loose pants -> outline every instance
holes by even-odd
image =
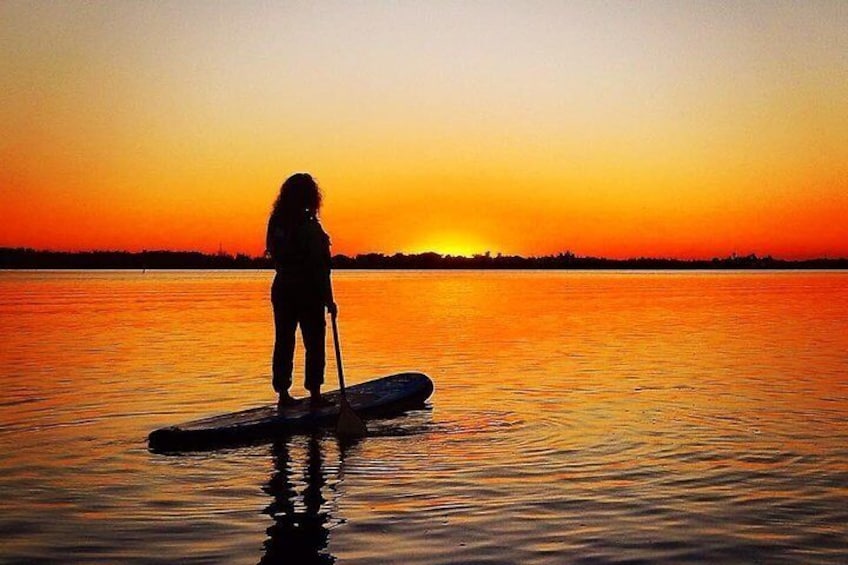
[[[308,390],[317,392],[324,380],[326,323],[324,302],[314,287],[286,280],[277,275],[272,286],[271,296],[274,314],[275,330],[275,342],[273,354],[273,388],[278,393],[287,391],[292,383],[293,364],[297,326],[299,325],[305,352],[305,377],[304,386]]]

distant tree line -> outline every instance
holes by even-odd
[[[197,269],[226,269],[267,268],[271,266],[270,262],[263,258],[255,258],[242,254],[232,255],[225,253],[209,254],[193,251],[144,251],[138,252],[116,251],[92,251],[70,252],[45,251],[26,248],[0,248],[0,268],[9,269]]]
[[[749,255],[707,259],[683,259],[642,257],[625,259],[579,256],[569,252],[553,255],[527,257],[485,253],[469,257],[430,253],[386,255],[377,253],[360,254],[355,256],[337,255],[333,258],[334,268],[339,269],[623,269],[639,270],[736,269],[848,269],[848,258],[823,258],[800,260],[787,260],[753,254]],[[274,266],[269,258],[227,253],[206,254],[192,251],[167,251],[163,250],[135,252],[117,251],[99,251],[65,252],[35,250],[27,248],[0,248],[0,269],[270,269]]]
[[[602,269],[758,269],[848,269],[848,258],[829,259],[825,258],[794,261],[779,259],[768,256],[758,256],[754,254],[743,256],[732,255],[724,258],[700,259],[683,259],[642,257],[625,259],[614,259],[586,256],[578,256],[570,252],[559,253],[555,255],[524,257],[520,256],[484,253],[470,257],[445,255],[431,252],[418,254],[401,254],[387,255],[372,253],[349,257],[341,254],[334,257],[334,267],[342,269],[589,269],[593,270]]]

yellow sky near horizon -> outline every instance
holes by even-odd
[[[325,191],[324,221],[337,253],[434,251],[449,253],[499,252],[538,255],[563,251],[617,257],[640,255],[694,257],[754,252],[789,257],[848,255],[848,47],[848,5],[839,1],[747,3],[685,2],[307,3],[98,3],[10,1],[0,5],[0,209],[4,209],[0,245],[58,249],[190,249],[261,253],[267,214],[280,183],[290,172],[313,172]]]

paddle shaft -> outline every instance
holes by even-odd
[[[331,316],[331,320],[334,342],[336,362],[339,380],[341,397],[346,400],[345,385],[341,352],[339,334],[337,324],[337,316],[334,312]]]
[[[337,323],[337,312],[332,312],[331,317],[337,366],[340,388],[340,394],[339,415],[336,428],[337,432],[340,436],[355,437],[364,437],[367,433],[367,427],[360,417],[354,412],[347,399],[344,378],[339,335]]]

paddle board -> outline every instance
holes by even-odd
[[[155,430],[148,435],[149,448],[154,451],[187,451],[246,444],[267,440],[282,434],[334,425],[339,415],[339,390],[321,395],[333,404],[310,411],[309,400],[305,398],[287,406],[279,408],[274,404],[196,420]],[[348,401],[356,413],[364,418],[393,415],[423,405],[435,389],[432,380],[422,373],[406,372],[387,376],[351,386],[346,389]]]

